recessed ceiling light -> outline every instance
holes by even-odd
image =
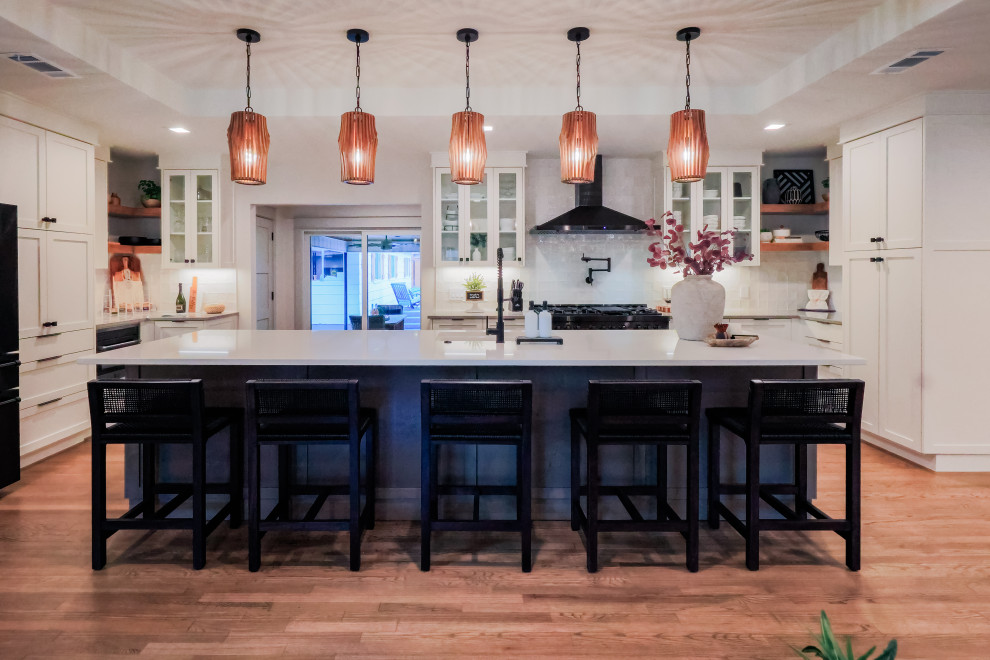
[[[494,127],[491,125],[484,125],[483,128],[484,132],[489,132],[493,131]]]
[[[191,132],[187,129],[183,127],[175,126],[177,127],[170,127],[169,130],[175,133],[186,134]]]
[[[772,123],[765,126],[764,130],[772,131],[781,129],[787,125],[783,123]]]

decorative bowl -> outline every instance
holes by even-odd
[[[781,228],[772,230],[772,234],[774,238],[783,238],[791,236],[791,229],[782,227]]]
[[[205,313],[210,314],[217,314],[222,313],[225,309],[225,304],[219,303],[221,304],[209,304],[204,307]]]
[[[818,230],[814,232],[817,238],[822,241],[829,242],[829,230]]]
[[[714,334],[704,338],[706,344],[713,347],[748,347],[760,338],[756,335],[734,335],[727,339],[716,339]]]

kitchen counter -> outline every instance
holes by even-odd
[[[558,331],[564,345],[515,344],[515,334],[508,331],[505,345],[476,331],[308,331],[204,330],[81,358],[80,364],[126,364],[128,378],[202,378],[208,405],[243,407],[245,380],[260,378],[353,378],[359,380],[361,404],[379,410],[378,515],[381,519],[416,520],[419,514],[420,384],[423,379],[529,379],[533,384],[533,476],[534,518],[549,520],[569,519],[570,441],[568,409],[586,404],[590,379],[699,379],[703,385],[704,406],[745,406],[751,378],[815,378],[820,364],[864,364],[861,358],[781,339],[765,338],[746,348],[712,348],[701,342],[679,341],[673,331]],[[480,477],[488,483],[511,483],[515,473],[515,455],[495,449],[484,451]],[[761,471],[768,481],[783,481],[794,476],[790,446],[773,446],[762,449]],[[607,462],[609,478],[626,483],[648,484],[652,470],[629,454],[617,454]],[[296,451],[297,472],[317,479],[340,470],[318,450],[301,447]],[[724,473],[728,481],[743,480],[741,443],[726,443],[723,449]],[[136,501],[140,498],[138,454],[134,451],[125,455],[126,495]],[[179,479],[184,465],[182,456],[162,456],[159,467],[162,479]],[[670,484],[675,500],[684,497],[683,469],[670,470]],[[512,517],[515,505],[492,498],[490,515]],[[475,458],[454,463],[462,479],[474,479]],[[623,517],[624,509],[611,497],[602,502],[605,517]],[[218,469],[224,464],[226,443],[219,442],[207,468]],[[273,505],[270,476],[263,476],[264,508]],[[815,452],[809,450],[809,483],[815,495]],[[701,449],[701,474],[705,474],[707,460],[704,440]],[[702,416],[701,438],[707,438],[707,423]],[[706,502],[704,485],[700,502]]]
[[[715,348],[697,341],[679,341],[674,331],[639,331],[621,332],[605,330],[555,331],[564,341],[563,345],[514,343],[518,333],[506,332],[506,344],[496,345],[493,337],[467,331],[441,331],[425,330],[396,333],[376,332],[281,330],[206,330],[79,359],[80,364],[154,365],[397,366],[553,366],[607,367],[756,366],[803,366],[865,364],[863,359],[801,344],[767,337],[746,348]]]
[[[168,321],[201,320],[214,319],[238,315],[236,311],[225,311],[218,314],[190,313],[180,314],[163,312],[157,310],[118,314],[99,313],[96,319],[96,329],[103,329],[134,324],[144,321]]]

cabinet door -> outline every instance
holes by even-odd
[[[844,246],[846,251],[857,251],[878,249],[878,243],[869,239],[883,236],[885,209],[885,177],[882,170],[881,135],[872,135],[845,144],[843,152],[843,198]]]
[[[43,294],[47,287],[48,271],[43,267],[45,263],[46,235],[44,231],[39,229],[19,229],[18,234],[18,288],[19,338],[35,337],[43,334],[43,323],[47,321],[47,301]]]
[[[732,239],[732,253],[737,256],[743,254],[752,255],[752,260],[743,260],[739,265],[757,266],[760,262],[760,244],[759,239],[760,217],[760,192],[757,185],[759,178],[758,168],[753,167],[748,168],[728,168],[726,178],[726,204],[723,229],[736,231]]]
[[[93,147],[86,143],[49,132],[46,136],[46,215],[56,220],[48,228],[56,231],[92,234],[95,230],[94,177],[94,160]]]
[[[525,234],[524,204],[521,168],[500,168],[493,171],[494,187],[496,195],[495,205],[498,228],[498,246],[503,249],[505,263],[514,262],[520,264],[524,262]]]
[[[885,252],[881,266],[881,299],[879,309],[879,435],[911,449],[921,451],[921,329],[920,302],[922,281],[920,250]]]
[[[493,172],[490,168],[485,170],[481,184],[459,187],[463,189],[461,193],[461,229],[465,239],[463,246],[465,260],[480,265],[490,265],[494,263],[494,251],[496,247],[493,240],[493,223],[495,189]]]
[[[217,174],[213,172],[194,171],[189,176],[189,182],[193,188],[187,187],[187,213],[195,213],[195,217],[191,219],[187,217],[187,257],[198,267],[217,266],[219,257],[219,222],[217,188]]]
[[[921,248],[922,233],[924,169],[923,156],[923,120],[919,119],[882,132],[885,163],[885,180],[886,196],[885,205],[886,227],[881,235],[884,239],[880,246],[887,248]]]
[[[47,320],[58,323],[52,330],[56,332],[66,332],[94,327],[94,307],[92,300],[94,289],[94,271],[92,259],[92,237],[59,232],[47,232],[45,258],[41,265],[47,276]]]
[[[436,255],[435,262],[438,266],[461,262],[464,256],[462,252],[460,227],[461,223],[460,195],[459,186],[452,181],[449,168],[437,168],[435,176],[434,207],[435,211],[435,245]]]
[[[17,206],[17,221],[18,227],[33,229],[43,228],[46,223],[41,223],[41,217],[45,216],[45,130],[11,119],[0,116],[0,198],[3,202]]]
[[[852,365],[847,367],[847,377],[861,379],[866,383],[862,421],[862,429],[879,435],[879,349],[880,333],[878,309],[880,304],[880,269],[878,264],[870,262],[871,255],[866,254],[849,256],[843,278],[843,292],[847,307],[847,317],[842,321],[845,334],[843,345],[848,353],[866,359],[866,365]],[[917,313],[917,306],[912,309]]]
[[[179,264],[188,263],[186,235],[187,231],[186,194],[187,172],[177,171],[164,171],[162,178],[162,234],[163,265],[174,266]]]
[[[156,339],[160,339],[187,334],[204,329],[204,322],[200,321],[186,322],[162,322],[156,323]]]

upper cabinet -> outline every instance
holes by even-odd
[[[170,267],[190,266],[203,267],[215,267],[220,265],[220,235],[218,183],[218,172],[214,170],[162,170],[162,237],[163,265]]]
[[[855,251],[920,247],[922,243],[924,165],[923,120],[919,119],[846,143],[843,148],[842,209],[844,250]]]
[[[464,264],[486,266],[495,265],[497,248],[502,247],[504,262],[524,263],[525,236],[524,167],[486,168],[482,183],[472,186],[458,185],[452,182],[449,168],[437,167],[435,171],[434,217],[435,235],[435,262],[437,266]]]
[[[0,199],[18,206],[18,227],[90,234],[95,230],[95,206],[94,151],[92,145],[4,117],[0,117],[0,184]]]
[[[671,183],[669,168],[665,168],[665,199],[669,200],[668,208],[684,229],[683,235],[687,243],[696,240],[697,232],[705,228],[721,231],[736,230],[731,249],[734,254],[753,254],[753,261],[741,261],[739,265],[758,265],[760,260],[759,227],[760,190],[757,185],[759,168],[755,167],[710,167],[702,181],[691,183]]]

